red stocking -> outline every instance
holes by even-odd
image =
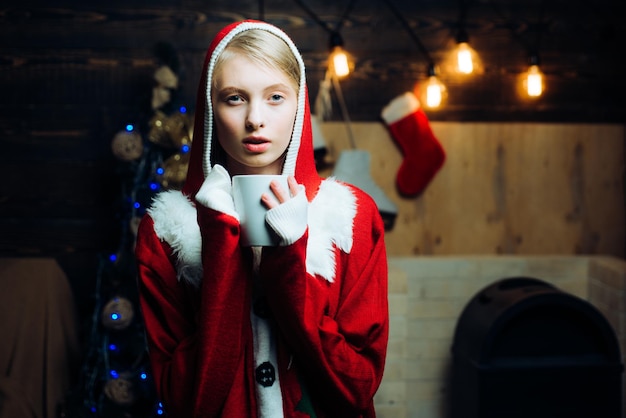
[[[399,168],[396,179],[396,183],[399,193],[407,197],[413,197],[419,195],[426,187],[444,163],[446,156],[445,152],[438,140],[432,132],[428,118],[423,111],[417,98],[413,93],[407,92],[395,98],[382,110],[381,115],[393,138],[399,146],[403,155],[403,160]]]

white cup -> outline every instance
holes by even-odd
[[[261,195],[266,192],[273,196],[269,183],[273,180],[279,181],[284,190],[288,190],[287,175],[237,175],[232,177],[233,196],[235,208],[240,217],[241,235],[240,243],[244,246],[274,246],[278,245],[279,237],[267,223],[265,219],[267,208],[261,201]]]

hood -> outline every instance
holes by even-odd
[[[209,46],[205,59],[197,94],[194,129],[189,166],[185,183],[182,190],[185,195],[194,197],[201,186],[205,177],[211,170],[215,163],[211,158],[211,149],[216,146],[213,133],[214,128],[212,104],[210,99],[214,65],[218,57],[235,35],[247,30],[256,29],[266,30],[276,35],[285,41],[293,52],[300,65],[300,81],[296,118],[282,173],[288,175],[294,175],[298,183],[305,185],[308,200],[311,201],[317,192],[321,181],[315,167],[310,112],[304,65],[302,58],[294,43],[283,31],[274,26],[264,22],[252,20],[246,20],[228,25],[218,33]]]

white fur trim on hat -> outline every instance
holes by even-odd
[[[223,51],[236,35],[247,30],[255,29],[259,29],[267,31],[275,35],[284,41],[292,51],[300,67],[300,85],[298,91],[297,111],[291,139],[284,162],[282,174],[291,175],[295,174],[296,162],[303,130],[304,115],[306,94],[305,95],[306,77],[305,68],[303,60],[297,48],[289,36],[280,29],[272,25],[262,22],[243,22],[235,27],[219,42],[212,53],[207,70],[206,99],[206,104],[204,138],[204,150],[203,167],[205,177],[212,170],[212,163],[210,159],[211,154],[213,123],[213,112],[211,98],[211,92],[214,69],[217,59]]]

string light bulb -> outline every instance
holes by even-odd
[[[342,78],[350,74],[350,61],[346,52],[343,48],[343,40],[341,36],[338,32],[334,31],[331,33],[330,44],[330,49],[331,51],[329,59],[329,63],[330,69],[337,77]]]
[[[535,98],[541,96],[544,90],[543,75],[539,68],[539,59],[537,55],[532,55],[530,59],[530,65],[528,70],[524,78],[524,89],[529,97]]]
[[[428,68],[428,79],[426,83],[425,96],[426,94],[426,106],[429,108],[437,108],[441,105],[444,98],[445,92],[445,86],[441,82],[436,75],[435,65],[431,63]]]
[[[458,34],[456,39],[457,43],[456,52],[456,67],[457,71],[463,74],[469,74],[473,73],[474,69],[474,57],[475,53],[469,45],[469,39],[467,34],[465,30],[460,30]]]

